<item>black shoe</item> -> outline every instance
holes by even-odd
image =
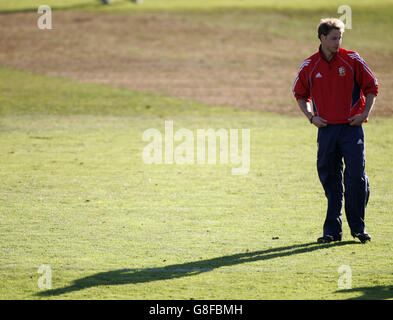
[[[357,233],[351,232],[351,234],[354,238],[358,238],[361,242],[362,243],[366,243],[367,241],[371,241],[371,236],[369,234],[365,233]]]
[[[318,244],[319,243],[329,243],[335,241],[340,241],[342,240],[342,236],[340,235],[333,236],[327,235],[324,236],[317,239]]]

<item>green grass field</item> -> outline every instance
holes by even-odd
[[[374,237],[365,245],[351,239],[345,217],[343,242],[326,245],[317,244],[316,239],[322,232],[326,202],[316,171],[316,129],[303,118],[264,112],[236,109],[229,106],[213,106],[180,99],[4,68],[0,68],[0,299],[346,299],[393,299],[392,195],[393,118],[373,118],[365,125],[366,139],[367,171],[370,181],[371,197],[366,216],[367,231]],[[202,165],[144,164],[141,153],[147,143],[141,140],[145,129],[156,128],[164,133],[164,120],[173,120],[175,129],[251,129],[251,169],[246,176],[231,175],[232,164]],[[265,1],[225,1],[227,7],[283,9],[293,13],[287,22],[301,18],[300,8],[307,8],[307,2]],[[156,1],[146,0],[144,10],[207,9],[224,4],[224,1]],[[52,290],[42,290],[37,285],[41,274],[37,272],[41,265],[51,266],[52,274]],[[9,11],[31,9],[38,2],[25,0],[15,3],[0,1],[0,10]],[[85,10],[96,10],[96,1],[48,1],[47,4],[64,8],[86,4]],[[340,289],[338,282],[343,275],[337,271],[344,265],[352,270],[352,288]],[[123,0],[113,7],[104,10],[136,9]],[[382,16],[384,8],[391,10],[392,1],[379,1],[384,4],[373,8]],[[391,53],[393,42],[381,41],[378,35],[374,41]],[[317,11],[327,10],[323,1],[314,1],[313,8]],[[215,14],[209,15],[195,17],[205,23]],[[368,10],[368,1],[357,1],[358,6]],[[277,35],[284,35],[284,29],[273,28]],[[385,18],[382,25],[387,29],[392,23]],[[236,27],[248,27],[247,22]],[[373,23],[371,17],[364,25]]]

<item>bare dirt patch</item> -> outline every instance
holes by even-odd
[[[292,84],[301,61],[316,51],[318,44],[278,38],[261,32],[216,27],[190,19],[186,14],[151,13],[139,14],[117,14],[58,11],[53,18],[53,30],[38,30],[37,25],[37,13],[14,13],[0,16],[0,65],[7,67],[46,74],[58,75],[82,81],[108,84],[145,92],[156,93],[188,99],[210,104],[232,106],[242,108],[272,111],[284,114],[301,115],[291,93]],[[383,55],[371,51],[362,55],[374,71],[380,83],[380,96],[373,115],[384,116],[393,116],[393,108],[391,104],[393,93],[388,89],[393,87],[392,66],[393,56]]]

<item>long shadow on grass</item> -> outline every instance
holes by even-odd
[[[267,260],[277,258],[301,254],[323,249],[351,244],[359,244],[359,242],[351,241],[344,241],[331,244],[318,244],[314,242],[289,246],[281,247],[258,251],[242,253],[204,260],[166,266],[158,268],[134,269],[122,269],[97,273],[90,276],[75,280],[73,284],[67,287],[43,291],[36,294],[38,296],[54,296],[68,293],[92,287],[114,285],[135,284],[161,280],[167,280],[197,275],[206,272],[219,268],[257,261]]]
[[[393,297],[393,285],[390,285],[386,286],[363,287],[348,289],[346,289],[337,291],[335,292],[342,293],[346,293],[361,292],[362,294],[361,296],[353,298],[349,298],[348,300],[379,300],[392,299]]]

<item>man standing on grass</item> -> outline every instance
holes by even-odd
[[[342,240],[342,216],[341,212],[344,194],[345,202],[345,212],[352,236],[357,238],[363,243],[371,240],[370,235],[366,233],[364,217],[369,197],[369,185],[367,176],[365,172],[365,152],[363,122],[367,122],[368,117],[378,93],[378,83],[368,66],[358,53],[340,48],[342,37],[345,27],[341,20],[333,18],[322,19],[318,27],[318,37],[321,43],[318,52],[305,60],[301,65],[292,89],[294,95],[302,112],[307,116],[308,120],[318,128],[318,145],[317,166],[318,174],[328,201],[326,217],[323,228],[323,236],[317,239],[319,243],[326,243]],[[345,164],[344,177],[345,192],[342,183],[343,177],[343,159]]]

